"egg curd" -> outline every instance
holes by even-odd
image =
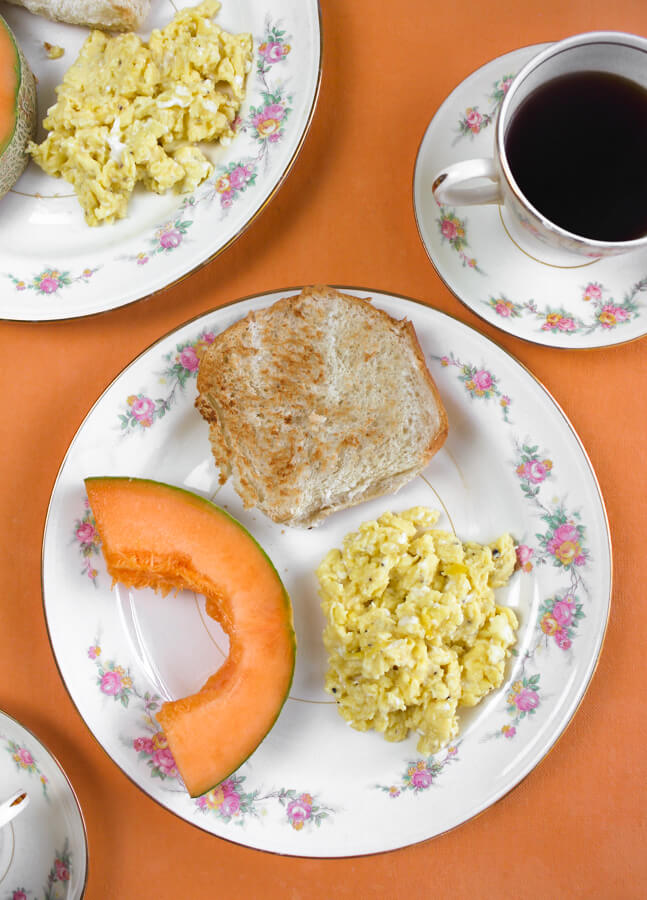
[[[145,188],[160,194],[171,188],[183,193],[192,191],[213,172],[213,166],[195,143],[217,141],[226,144],[234,137],[233,123],[245,95],[246,76],[251,67],[253,44],[251,34],[231,35],[210,20],[222,5],[216,0],[207,0],[199,5],[181,10],[165,28],[153,31],[147,44],[133,33],[110,36],[99,30],[92,31],[57,91],[57,103],[49,109],[43,125],[50,131],[43,143],[28,146],[33,158],[48,174],[62,177],[73,185],[89,226],[112,222],[126,215],[129,198],[137,182],[142,182]]]
[[[330,551],[317,570],[326,624],[323,639],[330,658],[324,688],[335,697],[339,712],[351,726],[361,731],[376,729],[389,741],[402,741],[413,728],[420,736],[417,747],[422,754],[432,754],[458,734],[457,708],[474,705],[503,682],[505,662],[516,639],[517,619],[512,610],[495,604],[494,589],[506,584],[516,565],[515,545],[509,533],[488,545],[461,541],[450,532],[432,528],[440,513],[419,506],[401,513],[386,513],[375,521],[366,522],[343,540],[343,548]]]

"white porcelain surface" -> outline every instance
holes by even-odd
[[[507,210],[496,205],[460,207],[438,206],[431,189],[436,175],[450,163],[493,155],[497,114],[513,78],[546,44],[519,49],[489,62],[466,78],[446,99],[432,119],[421,142],[415,166],[413,192],[415,214],[421,238],[434,267],[455,295],[478,315],[505,331],[530,341],[556,347],[588,348],[608,346],[636,339],[647,333],[647,250],[643,249],[615,257],[593,260],[573,257],[540,245],[530,248]]]
[[[30,900],[41,897],[45,900],[78,900],[84,893],[87,876],[87,843],[84,825],[78,802],[67,778],[57,761],[34,735],[9,715],[0,711],[0,799],[19,790],[27,791],[30,804],[11,822],[0,830],[0,897],[9,900]]]
[[[82,316],[122,306],[169,286],[228,246],[261,210],[281,182],[298,153],[313,114],[320,78],[321,44],[318,0],[224,0],[215,21],[230,31],[250,31],[254,39],[254,58],[237,136],[228,147],[206,148],[215,166],[214,175],[191,195],[149,194],[138,187],[130,203],[128,216],[114,225],[90,228],[85,223],[81,209],[68,182],[48,176],[32,161],[11,192],[0,201],[0,319],[47,320]],[[39,120],[55,101],[55,90],[88,34],[88,29],[53,22],[5,4],[2,13],[17,37],[38,82]],[[196,4],[191,0],[160,0],[152,5],[143,36],[171,20],[177,8]],[[64,47],[64,57],[51,61],[44,52],[43,41]]]
[[[374,303],[395,316],[411,318],[449,414],[449,440],[423,473],[398,493],[332,515],[317,529],[301,530],[275,525],[256,510],[245,510],[229,483],[220,490],[208,443],[208,428],[195,409],[196,343],[205,342],[249,311],[263,307],[287,293],[279,292],[248,299],[201,316],[158,341],[121,373],[98,400],[82,424],[64,460],[51,499],[43,545],[44,604],[53,649],[66,686],[86,723],[117,765],[153,799],[190,822],[214,834],[253,847],[281,853],[319,857],[364,854],[395,848],[430,838],[465,821],[500,798],[525,777],[554,744],[578,706],[596,664],[608,616],[611,579],[610,543],[604,509],[591,466],[569,423],[548,394],[525,369],[476,331],[426,306],[387,294],[373,293]],[[323,624],[313,570],[325,553],[360,523],[387,510],[399,510],[421,503],[445,510],[441,523],[466,538],[488,541],[509,529],[520,545],[520,567],[498,599],[515,607],[521,620],[517,656],[510,661],[504,687],[463,717],[460,739],[433,758],[420,758],[414,737],[394,745],[374,733],[357,733],[344,723],[322,686],[326,662],[321,640]],[[255,753],[219,790],[192,801],[184,790],[154,717],[163,699],[195,691],[220,664],[228,647],[221,630],[206,617],[203,599],[188,593],[162,598],[149,591],[111,590],[85,495],[83,477],[103,474],[144,476],[177,484],[214,498],[245,525],[269,553],[293,600],[298,646],[295,680],[277,723]]]

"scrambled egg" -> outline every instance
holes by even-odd
[[[172,187],[179,192],[190,192],[212,174],[213,167],[195,142],[220,140],[225,145],[234,135],[232,124],[244,98],[246,73],[251,69],[253,44],[251,34],[230,35],[210,20],[220,7],[218,0],[207,0],[198,6],[181,10],[165,28],[153,31],[147,45],[134,33],[111,36],[97,30],[90,33],[76,62],[70,67],[57,91],[57,103],[49,109],[43,124],[50,132],[42,144],[28,146],[33,158],[49,175],[60,176],[73,185],[89,225],[108,224],[126,215],[128,200],[138,180],[148,189],[161,194]]]
[[[516,641],[517,618],[511,609],[495,605],[494,588],[504,585],[514,570],[516,559],[514,542],[508,533],[489,545],[461,541],[449,532],[432,528],[440,513],[420,507],[397,514],[386,513],[377,520],[363,523],[357,532],[345,536],[342,550],[332,549],[317,569],[325,618],[324,643],[330,658],[324,688],[335,697],[340,714],[355,728],[362,731],[374,728],[391,741],[403,740],[413,728],[419,733],[418,752],[432,754],[458,733],[457,707],[475,705],[488,693],[501,685],[509,649]]]

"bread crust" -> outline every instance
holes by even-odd
[[[99,29],[119,31],[130,31],[139,29],[150,12],[151,0],[7,0],[9,2],[27,9],[34,14],[43,16],[52,20]]]
[[[422,470],[442,445],[448,433],[447,416],[411,322],[394,318],[368,301],[324,286],[313,286],[248,315],[221,333],[202,355],[198,374],[196,407],[209,424],[211,448],[222,482],[233,476],[235,488],[246,506],[256,506],[275,521],[300,526],[315,525],[331,512],[398,489]]]

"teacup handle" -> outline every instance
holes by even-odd
[[[432,187],[433,194],[438,204],[454,206],[485,204],[503,204],[503,199],[494,160],[490,158],[476,158],[455,163],[448,166],[439,173],[434,180]],[[469,184],[476,178],[487,178],[491,180],[492,184]]]

